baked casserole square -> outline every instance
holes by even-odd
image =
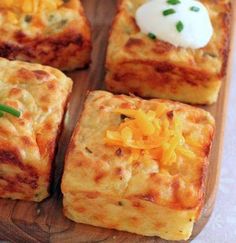
[[[139,96],[148,97],[166,98],[194,104],[211,104],[216,102],[220,88],[225,77],[229,48],[230,33],[231,5],[230,0],[217,0],[213,1],[209,0],[199,0],[205,5],[208,10],[213,27],[214,33],[208,45],[203,48],[196,49],[177,47],[168,43],[158,39],[154,40],[147,35],[141,32],[136,22],[135,17],[136,10],[143,4],[150,0],[120,0],[117,14],[113,23],[109,40],[106,63],[107,72],[106,79],[107,88],[111,91],[119,93],[132,93]]]
[[[65,71],[68,71],[87,66],[90,62],[91,44],[91,38],[90,27],[82,6],[81,2],[77,0],[4,0],[0,0],[0,56],[6,58],[13,60],[14,59],[43,64],[52,66]]]
[[[52,164],[57,139],[61,128],[63,117],[67,102],[72,86],[72,81],[61,72],[53,68],[36,64],[31,64],[18,61],[9,61],[0,57],[0,157],[0,197],[5,198],[18,199],[34,201],[41,201],[49,195],[49,187],[51,178]],[[16,117],[11,114],[1,111],[4,106],[12,108],[19,112],[20,116]]]
[[[80,119],[72,137],[67,153],[62,183],[64,214],[69,218],[76,222],[131,232],[148,236],[159,236],[168,240],[185,240],[190,237],[194,223],[198,218],[203,207],[205,187],[204,183],[209,162],[208,158],[212,142],[214,130],[214,120],[209,113],[201,109],[171,101],[154,99],[148,100],[122,95],[114,95],[105,91],[94,91],[89,94]]]

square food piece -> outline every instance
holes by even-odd
[[[39,64],[31,64],[18,61],[9,61],[0,57],[0,197],[5,198],[40,201],[49,195],[49,188],[51,176],[52,164],[57,138],[60,132],[63,116],[67,103],[67,99],[72,87],[72,81],[68,78],[60,71],[50,67],[43,66]],[[8,111],[14,109],[12,113],[21,117],[16,117],[9,113],[3,111],[7,105]]]
[[[12,0],[0,0],[0,56],[13,60],[15,59],[48,65],[67,71],[78,68],[82,68],[88,65],[90,61],[91,45],[91,36],[89,24],[85,16],[80,0]]]
[[[203,204],[205,187],[204,181],[208,166],[208,158],[214,130],[214,120],[210,114],[204,110],[186,105],[165,100],[144,100],[139,98],[122,95],[116,95],[103,91],[94,91],[89,94],[84,109],[69,146],[66,158],[62,185],[64,212],[67,217],[77,222],[132,232],[148,236],[158,236],[170,240],[179,240],[188,239],[191,234],[194,222],[198,219]]]
[[[159,40],[157,36],[148,35],[141,32],[136,22],[135,17],[136,12],[140,5],[149,1],[147,0],[121,0],[119,7],[118,12],[113,24],[110,37],[106,62],[107,73],[106,78],[106,83],[109,90],[119,93],[132,93],[144,97],[156,97],[177,100],[194,104],[210,104],[216,102],[221,85],[226,73],[226,67],[229,50],[231,7],[230,0],[218,0],[214,1],[210,0],[200,0],[207,7],[214,31],[213,35],[208,45],[203,48],[196,49],[176,47],[173,45]],[[170,5],[170,8],[175,7],[175,5]],[[167,15],[166,18],[172,18]]]

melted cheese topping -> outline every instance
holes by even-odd
[[[207,9],[201,2],[194,0],[168,0],[152,0],[144,4],[139,7],[136,13],[136,21],[142,32],[146,34],[151,34],[151,38],[156,38],[166,42],[168,42],[175,46],[197,49],[195,48],[202,48],[208,44],[213,34],[213,29],[209,15]]]
[[[170,165],[173,163],[177,162],[178,154],[189,159],[194,159],[196,155],[186,146],[185,139],[183,135],[183,120],[180,115],[176,116],[174,112],[167,112],[167,107],[163,104],[159,104],[155,111],[151,110],[145,113],[143,110],[121,109],[117,109],[113,112],[126,116],[123,122],[117,127],[113,129],[107,130],[105,140],[107,145],[117,146],[130,149],[131,154],[129,163],[141,159],[145,163],[151,160],[157,161],[161,166]]]

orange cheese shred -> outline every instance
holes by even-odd
[[[7,9],[15,10],[17,12],[21,12],[26,14],[31,13],[35,13],[33,14],[40,12],[44,10],[47,11],[47,10],[50,11],[55,10],[64,4],[63,0],[1,0],[0,3],[0,8]]]
[[[180,115],[176,115],[173,111],[173,117],[169,118],[167,114],[168,109],[164,104],[160,104],[156,110],[145,111],[140,109],[115,109],[114,112],[119,115],[123,115],[126,117],[117,127],[106,131],[105,140],[105,144],[109,146],[117,146],[130,149],[130,153],[129,162],[137,161],[138,160],[147,163],[147,160],[155,160],[160,165],[167,166],[177,162],[178,157],[181,156],[188,159],[195,159],[196,155],[189,147],[185,145],[185,139],[183,135],[183,120]]]

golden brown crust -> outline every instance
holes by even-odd
[[[205,188],[204,184],[208,166],[208,159],[214,131],[214,119],[204,110],[175,102],[164,100],[151,100],[147,101],[136,97],[130,97],[123,95],[115,95],[102,91],[94,91],[89,94],[83,112],[74,132],[68,149],[65,164],[65,168],[62,183],[62,191],[64,195],[64,209],[67,216],[75,221],[112,228],[120,229],[147,235],[155,235],[149,232],[147,228],[143,229],[140,220],[144,214],[148,217],[154,217],[146,214],[150,206],[154,212],[156,208],[166,210],[171,214],[181,218],[181,227],[186,227],[184,234],[189,235],[189,228],[193,223],[186,223],[190,216],[192,221],[197,220],[203,204]],[[166,165],[159,162],[159,168],[156,167],[156,161],[152,161],[146,166],[144,162],[139,160],[129,163],[130,152],[124,148],[117,146],[107,146],[104,140],[105,133],[109,128],[117,126],[121,120],[120,116],[111,111],[117,108],[131,108],[148,110],[153,109],[160,103],[164,103],[168,107],[167,116],[170,120],[174,116],[183,116],[184,128],[183,132],[188,145],[198,156],[194,159],[187,159],[180,156],[175,164]],[[129,206],[127,210],[136,212],[137,222],[136,228],[125,226],[125,222],[119,220],[115,222],[116,215],[111,209],[113,204],[125,200]],[[93,220],[96,215],[86,203],[92,203],[91,207],[100,213],[99,219]],[[104,205],[104,209],[98,209],[101,201],[112,201],[111,205]],[[156,223],[168,224],[163,217],[160,221],[157,216],[152,220]],[[194,137],[197,145],[191,145],[186,138]],[[187,215],[184,221],[182,213]],[[153,229],[153,223],[147,227]],[[122,211],[125,216],[130,213]],[[156,235],[158,235],[158,229],[156,228]],[[166,215],[166,220],[170,216]]]
[[[68,31],[68,33],[64,32],[59,35],[54,35],[53,37],[43,38],[39,38],[29,39],[20,33],[17,33],[16,42],[25,44],[21,46],[14,45],[9,43],[4,43],[0,44],[0,56],[12,60],[18,59],[30,62],[34,61],[35,62],[56,67],[63,70],[68,71],[78,68],[82,68],[88,65],[90,61],[91,43],[83,37],[80,33],[73,33],[73,31]]]
[[[91,48],[91,40],[90,25],[85,15],[84,11],[80,2],[72,4],[75,0],[71,0],[68,4],[53,12],[46,13],[48,20],[46,21],[44,15],[36,15],[32,14],[32,19],[26,28],[23,20],[22,19],[18,26],[8,24],[6,27],[4,23],[0,23],[0,32],[2,37],[0,39],[0,56],[12,60],[16,59],[26,61],[39,63],[52,66],[62,70],[69,71],[78,68],[82,68],[88,65],[90,61]],[[0,9],[0,14],[4,17],[8,14],[4,9]],[[26,15],[23,14],[17,18],[22,18]],[[31,30],[33,34],[30,33]]]
[[[153,41],[141,32],[135,22],[134,16],[136,10],[140,4],[147,0],[122,0],[119,5],[118,12],[112,26],[108,49],[106,63],[107,71],[106,81],[108,89],[121,93],[127,93],[131,92],[146,97],[156,97],[173,99],[191,103],[208,104],[212,103],[216,101],[221,83],[225,76],[229,51],[231,11],[231,5],[230,1],[217,1],[201,0],[208,8],[215,32],[211,40],[207,46],[203,48],[193,50],[184,48],[178,48],[168,43],[159,40]]]
[[[10,61],[0,58],[0,85],[1,89],[0,94],[0,103],[7,104],[16,108],[21,111],[21,118],[16,118],[7,114],[0,118],[0,197],[7,198],[40,201],[49,195],[49,187],[51,178],[52,166],[56,144],[61,128],[64,111],[66,110],[67,101],[72,85],[72,81],[59,71],[55,69],[37,64],[32,64],[16,61]]]

